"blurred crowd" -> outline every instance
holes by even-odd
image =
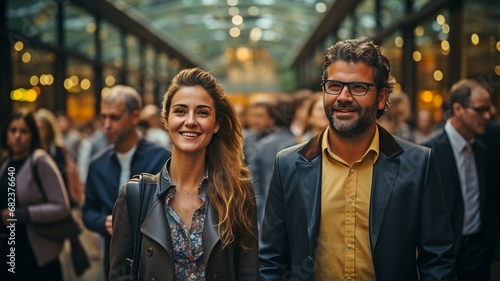
[[[248,96],[244,102],[234,102],[234,108],[243,130],[245,162],[249,167],[253,180],[258,209],[262,209],[265,200],[266,188],[269,184],[276,154],[283,149],[307,141],[324,130],[329,124],[323,105],[323,92],[315,92],[305,89],[301,89],[292,94],[259,93]],[[75,125],[69,117],[61,112],[54,113],[49,110],[40,108],[34,114],[40,137],[41,146],[53,159],[62,174],[72,211],[81,218],[82,206],[85,200],[84,189],[91,159],[111,145],[103,130],[100,118],[80,126]],[[379,124],[395,136],[419,144],[424,143],[438,133],[444,126],[447,116],[446,107],[438,114],[426,109],[420,109],[414,113],[408,95],[403,92],[395,92],[390,97],[391,106],[388,112],[378,120]],[[97,233],[85,230],[81,237],[88,255],[92,262],[92,268],[81,277],[77,277],[67,268],[71,266],[63,257],[64,280],[96,280],[105,279],[102,267],[103,251],[103,243]],[[152,103],[143,107],[140,112],[137,130],[141,136],[167,150],[172,149],[167,130],[162,126],[159,108]],[[492,107],[492,117],[490,122],[494,124],[499,122],[499,116]],[[61,256],[69,256],[67,244]],[[485,143],[496,145],[485,136]],[[261,212],[257,222],[261,222]]]

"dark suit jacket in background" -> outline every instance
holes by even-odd
[[[453,232],[453,235],[456,247],[455,248],[456,253],[458,253],[462,232],[464,216],[464,204],[456,162],[456,161],[449,138],[444,129],[424,144],[434,150],[437,159],[447,207]],[[486,149],[483,143],[477,138],[472,147],[474,155],[478,176],[481,219],[482,221],[482,232],[487,239],[493,243],[493,226],[491,222],[491,216],[486,203],[486,184],[485,180],[486,176]]]
[[[500,215],[500,206],[499,202],[500,198],[500,177],[498,174],[500,170],[500,124],[493,121],[489,121],[485,134],[477,136],[486,146],[488,152],[487,155],[486,182],[486,201],[487,212],[491,215],[494,230],[495,244],[495,259],[500,261]]]
[[[104,151],[93,158],[90,165],[85,188],[85,201],[83,207],[83,221],[85,225],[89,230],[100,233],[105,238],[104,257],[105,271],[106,277],[109,270],[109,248],[111,236],[107,233],[105,226],[105,220],[107,216],[112,214],[113,207],[118,196],[119,186],[124,183],[119,183],[121,168],[114,149],[111,145]],[[170,152],[142,138],[140,138],[131,163],[131,177],[142,172],[155,174],[159,172],[165,162],[170,156]]]
[[[372,258],[377,280],[411,281],[452,280],[454,255],[451,229],[445,203],[435,156],[430,149],[407,142],[400,139],[396,140],[385,130],[379,126],[380,155],[374,166],[371,193],[369,216],[369,229]],[[264,217],[261,230],[259,251],[261,280],[293,280],[314,280],[314,261],[318,236],[320,219],[322,159],[321,142],[323,134],[320,134],[307,143],[295,146],[281,151],[277,156],[269,190]]]

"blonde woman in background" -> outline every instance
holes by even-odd
[[[46,150],[56,163],[63,177],[70,198],[70,202],[72,207],[80,206],[82,204],[84,195],[83,189],[83,185],[80,181],[76,168],[75,162],[65,146],[61,132],[58,126],[57,120],[53,113],[46,109],[42,108],[35,112],[35,117],[40,136],[40,139],[42,148]]]

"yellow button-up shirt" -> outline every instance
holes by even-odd
[[[373,167],[378,158],[379,152],[379,135],[378,127],[368,149],[361,158],[351,165],[333,153],[329,145],[327,132],[323,135],[322,146],[321,213],[315,260],[315,280],[376,280],[371,256],[369,232],[369,212]]]

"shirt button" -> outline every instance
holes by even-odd
[[[148,247],[146,251],[148,256],[151,257],[153,254],[153,248],[152,247]]]
[[[347,248],[351,249],[352,248],[352,244],[350,243],[348,243],[347,246]]]
[[[355,169],[351,168],[353,169],[350,169],[350,172],[353,173],[355,172]]]
[[[190,236],[191,239],[194,239],[195,237],[194,233],[193,235],[192,233]]]
[[[352,204],[353,202],[354,201],[350,198],[347,200],[349,204]]]

